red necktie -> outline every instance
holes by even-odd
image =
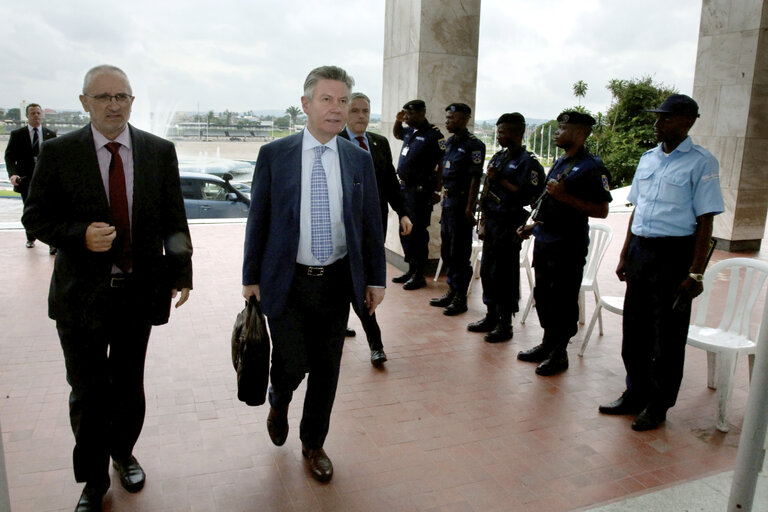
[[[131,232],[126,190],[124,167],[119,152],[121,144],[116,142],[110,142],[105,145],[112,155],[109,166],[109,199],[112,222],[116,229],[117,235],[112,247],[115,265],[124,272],[128,272],[132,267],[131,239]]]
[[[360,136],[356,136],[358,137],[355,137],[359,144],[361,148],[362,148],[367,151],[368,151],[368,148],[366,144],[365,145],[364,137]]]

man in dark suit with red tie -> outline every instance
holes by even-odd
[[[26,108],[27,126],[12,131],[5,152],[5,161],[10,181],[15,191],[21,193],[22,201],[26,201],[30,183],[42,142],[56,137],[56,132],[42,125],[44,114],[40,105],[36,103],[30,103]],[[26,248],[34,247],[35,238],[27,231]],[[56,253],[55,247],[51,246],[49,251],[52,255]]]
[[[308,373],[308,379],[299,437],[312,477],[324,483],[333,477],[333,466],[323,447],[329,429],[330,417],[335,397],[350,302],[359,310],[372,314],[383,298],[386,274],[379,200],[373,163],[369,154],[357,145],[337,136],[345,124],[353,79],[342,68],[324,65],[311,71],[305,80],[302,107],[307,116],[306,128],[302,132],[267,144],[258,153],[251,194],[251,205],[246,228],[243,270],[243,296],[260,300],[269,325],[273,345],[267,428],[272,441],[277,447],[285,443],[288,435],[288,408],[294,392]]]
[[[392,155],[388,141],[384,136],[367,131],[370,118],[370,100],[364,93],[356,92],[350,96],[346,128],[340,132],[339,136],[357,142],[360,146],[371,154],[376,175],[384,236],[386,237],[389,204],[399,217],[401,235],[406,236],[410,234],[412,226],[401,188],[392,161]],[[364,328],[371,353],[371,364],[379,368],[387,359],[383,346],[380,329],[375,314],[371,315],[364,311],[355,310]]]
[[[171,299],[181,292],[176,308],[187,300],[192,285],[191,244],[182,197],[174,144],[128,125],[134,97],[126,74],[117,67],[105,65],[91,69],[85,76],[80,102],[91,117],[90,125],[43,144],[22,219],[26,228],[38,239],[58,247],[49,294],[49,316],[56,321],[70,385],[70,418],[75,438],[73,463],[76,481],[86,483],[75,512],[102,511],[102,499],[110,486],[109,463],[110,456],[123,488],[136,493],[144,486],[145,474],[132,452],[143,425],[145,410],[143,381],[144,365],[151,326],[168,322]]]

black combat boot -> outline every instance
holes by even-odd
[[[446,294],[439,298],[434,298],[430,299],[429,304],[435,307],[442,307],[444,308],[450,305],[454,298],[456,294],[455,290],[449,289]]]
[[[467,305],[466,294],[456,292],[453,299],[449,305],[445,309],[443,314],[447,316],[454,316],[465,312],[468,310]]]

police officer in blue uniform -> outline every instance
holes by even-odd
[[[688,132],[699,116],[698,104],[689,96],[673,93],[659,107],[648,111],[657,114],[653,132],[660,145],[641,155],[628,198],[635,205],[616,271],[618,278],[627,283],[623,320],[622,358],[627,372],[627,389],[616,401],[598,407],[602,414],[637,414],[631,429],[638,431],[656,429],[666,418],[667,410],[676,403],[682,378],[692,299],[703,292],[703,275],[707,262],[714,217],[725,210],[719,179],[719,164],[715,157],[701,146],[694,144]]]
[[[529,213],[525,208],[541,195],[544,188],[545,174],[542,166],[522,143],[526,126],[524,116],[517,112],[504,114],[497,120],[497,142],[503,149],[492,157],[487,170],[485,185],[481,196],[480,207],[482,218],[480,231],[483,238],[483,252],[480,272],[483,288],[483,301],[487,307],[487,315],[482,319],[467,326],[470,332],[486,332],[485,341],[491,343],[509,341],[513,336],[511,322],[512,315],[518,311],[519,287],[520,274],[519,267],[521,240],[516,230],[527,222]]]
[[[536,280],[534,291],[537,313],[544,332],[542,343],[531,349],[519,352],[518,360],[540,363],[535,370],[538,375],[549,376],[564,372],[568,367],[567,345],[571,337],[576,334],[579,313],[578,298],[589,241],[588,217],[604,218],[608,215],[610,199],[610,175],[601,160],[586,149],[584,144],[596,120],[587,114],[568,110],[557,117],[559,126],[555,134],[557,146],[565,151],[564,155],[553,164],[547,176],[546,191],[532,217],[533,222],[518,230],[521,237],[535,236],[533,258]]]
[[[391,280],[396,283],[404,283],[403,288],[407,290],[414,290],[426,286],[424,271],[428,258],[429,228],[433,206],[439,199],[438,168],[442,161],[446,145],[445,139],[439,129],[428,121],[425,116],[426,106],[423,100],[413,100],[406,103],[397,115],[393,130],[394,136],[403,141],[398,164],[397,172],[413,226],[410,236],[400,235],[401,242],[409,268],[407,272]]]
[[[467,311],[466,294],[472,275],[471,260],[473,228],[476,222],[474,215],[481,176],[486,153],[485,144],[467,130],[466,126],[471,116],[471,108],[463,103],[453,103],[446,107],[446,129],[453,134],[448,140],[442,166],[441,181],[444,192],[443,196],[441,218],[441,257],[446,269],[449,290],[443,297],[430,299],[430,305],[437,307],[444,307],[444,315],[453,316]]]

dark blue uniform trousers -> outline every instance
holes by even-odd
[[[411,233],[407,236],[400,236],[406,262],[409,263],[409,271],[422,274],[428,259],[428,251],[429,237],[428,228],[430,224],[433,207],[431,202],[433,189],[426,187],[413,187],[401,185],[408,211],[412,214],[411,220],[413,225]]]
[[[483,301],[486,305],[489,313],[506,322],[511,321],[511,315],[519,310],[518,304],[519,298],[520,269],[519,262],[521,246],[521,240],[516,231],[517,227],[513,219],[503,217],[497,218],[486,215],[485,220],[485,234],[483,244],[483,251],[480,272],[483,288]]]
[[[466,217],[464,206],[443,207],[441,218],[441,257],[446,268],[447,282],[450,288],[461,295],[466,295],[472,275],[471,259],[473,226]]]

